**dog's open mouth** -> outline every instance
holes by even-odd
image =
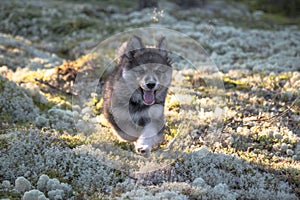
[[[142,88],[143,94],[143,100],[146,105],[150,105],[154,104],[155,100],[155,91],[153,90],[143,90]]]

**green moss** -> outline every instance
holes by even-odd
[[[35,6],[25,4],[25,6],[21,8],[17,6],[18,7],[12,7],[10,8],[18,12],[14,15],[11,15],[10,20],[12,22],[17,23],[25,19],[32,19],[37,18],[42,16],[41,10],[37,10]],[[6,13],[10,12],[12,10],[7,10],[5,9],[1,11],[4,11],[3,14]],[[34,10],[34,12],[31,11]]]
[[[134,144],[132,143],[117,141],[119,140],[114,139],[113,141],[114,145],[118,146],[119,147],[124,150],[129,151],[135,151],[134,146]]]
[[[291,78],[291,74],[289,73],[284,73],[282,74],[281,74],[277,77],[281,80],[289,80]]]
[[[89,3],[95,5],[99,6],[101,8],[106,8],[113,5],[118,7],[122,9],[135,8],[137,8],[138,2],[137,0],[128,1],[112,0],[104,0],[100,1],[96,0],[90,0]],[[85,3],[85,1],[81,0],[67,0],[68,2],[75,3]]]
[[[0,190],[0,198],[3,199],[18,200],[20,200],[22,196],[21,195],[21,194],[16,191],[12,191],[14,190],[10,191]]]
[[[300,8],[300,0],[292,0],[288,1],[280,0],[254,0],[250,1],[244,0],[240,0],[238,1],[247,4],[250,8],[251,11],[262,10],[267,13],[276,15],[275,14],[284,16],[289,17],[295,17],[299,16],[299,12],[298,11]],[[234,0],[236,1],[238,0]]]
[[[24,75],[21,81],[23,82],[27,82],[25,83],[30,82],[35,83],[36,81],[34,80],[39,79],[43,79],[44,75],[44,72],[40,71],[39,72],[31,71],[27,73],[25,74],[27,75]]]
[[[0,150],[4,150],[8,148],[9,147],[9,143],[7,139],[8,138],[2,138],[0,134]]]
[[[174,138],[175,137],[177,136],[178,124],[170,119],[168,119],[166,124],[167,128],[166,130],[166,134]]]
[[[49,170],[42,173],[49,176],[49,178],[55,178],[59,180],[61,182],[65,182],[66,184],[66,181],[69,185],[68,180],[65,179],[64,176],[55,169],[51,169],[53,170]]]
[[[249,88],[248,84],[245,82],[239,80],[235,80],[228,77],[224,77],[223,79],[225,87],[226,88],[234,88],[238,90],[247,89]]]
[[[71,103],[72,101],[71,96],[64,94],[60,92],[59,92],[55,94],[49,94],[51,93],[45,94],[45,95],[50,103],[49,105],[42,106],[42,108],[47,108],[48,106],[55,105],[60,105],[61,109],[70,110],[72,109],[72,105]]]
[[[3,91],[4,90],[6,81],[0,79],[0,91]]]
[[[273,23],[274,25],[274,23],[283,25],[294,24],[299,24],[300,22],[300,20],[292,19],[289,18],[285,16],[278,14],[263,14],[262,16],[262,20],[269,23]]]
[[[56,104],[48,103],[50,104],[45,104],[38,102],[34,102],[34,104],[38,107],[41,112],[47,111],[48,110],[54,106]]]
[[[79,135],[77,135],[73,136],[68,134],[65,134],[58,137],[61,139],[62,139],[64,145],[70,148],[74,148],[81,145],[86,144],[86,139]]]
[[[13,119],[11,115],[11,114],[1,112],[1,107],[0,109],[0,123],[1,121],[0,125],[1,127],[1,123],[7,122],[10,123],[14,120]]]
[[[179,112],[181,105],[180,107],[180,103],[177,99],[175,100],[174,100],[168,104],[168,110],[171,111]]]

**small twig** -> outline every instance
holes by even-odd
[[[51,88],[59,91],[60,92],[64,93],[68,95],[77,95],[71,92],[69,92],[62,90],[59,88],[50,84],[49,82],[45,81],[44,81],[40,79],[35,78],[35,81],[40,82],[38,83],[43,84]]]
[[[171,147],[174,143],[176,140],[176,138],[173,138],[167,145],[165,149],[162,150],[165,151],[169,151]]]
[[[126,176],[131,179],[135,181],[136,181],[139,179],[131,175],[127,172],[123,171],[120,171],[126,175],[124,176]]]
[[[280,113],[269,118],[265,119],[259,119],[254,121],[269,121],[269,119],[271,123],[272,122],[276,119],[283,116],[289,111],[290,111],[296,102],[299,98],[300,97],[297,97],[288,108],[283,111]]]
[[[234,120],[234,116],[227,120],[231,122],[226,123],[228,124],[227,125],[233,124],[233,122],[239,123],[239,125],[245,126],[250,125],[247,123],[252,122],[260,122],[265,121],[263,122],[269,121],[270,123],[273,122],[278,118],[283,116],[289,111],[290,111],[295,104],[296,102],[299,98],[300,97],[297,97],[288,108],[283,111],[280,113],[271,117],[267,118],[263,119],[265,118],[254,119],[250,120],[246,122],[245,122],[242,120]]]

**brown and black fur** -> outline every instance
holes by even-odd
[[[103,111],[105,116],[113,129],[114,134],[122,141],[134,142],[137,153],[147,153],[151,151],[152,147],[159,144],[163,139],[163,134],[165,125],[164,114],[164,106],[168,88],[171,81],[172,70],[166,49],[166,40],[164,37],[159,40],[157,46],[154,48],[145,47],[140,38],[134,35],[123,47],[118,64],[106,81],[104,87],[104,98]]]

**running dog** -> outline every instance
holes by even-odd
[[[104,84],[103,105],[103,113],[113,130],[113,132],[120,141],[134,142],[136,152],[140,154],[145,154],[150,153],[153,147],[159,145],[164,137],[165,122],[164,113],[164,106],[168,88],[172,79],[172,68],[170,60],[168,57],[167,46],[167,42],[165,36],[159,39],[156,46],[150,47],[144,45],[140,37],[134,35],[130,40],[123,44],[119,49],[117,65],[114,70],[109,76]]]

